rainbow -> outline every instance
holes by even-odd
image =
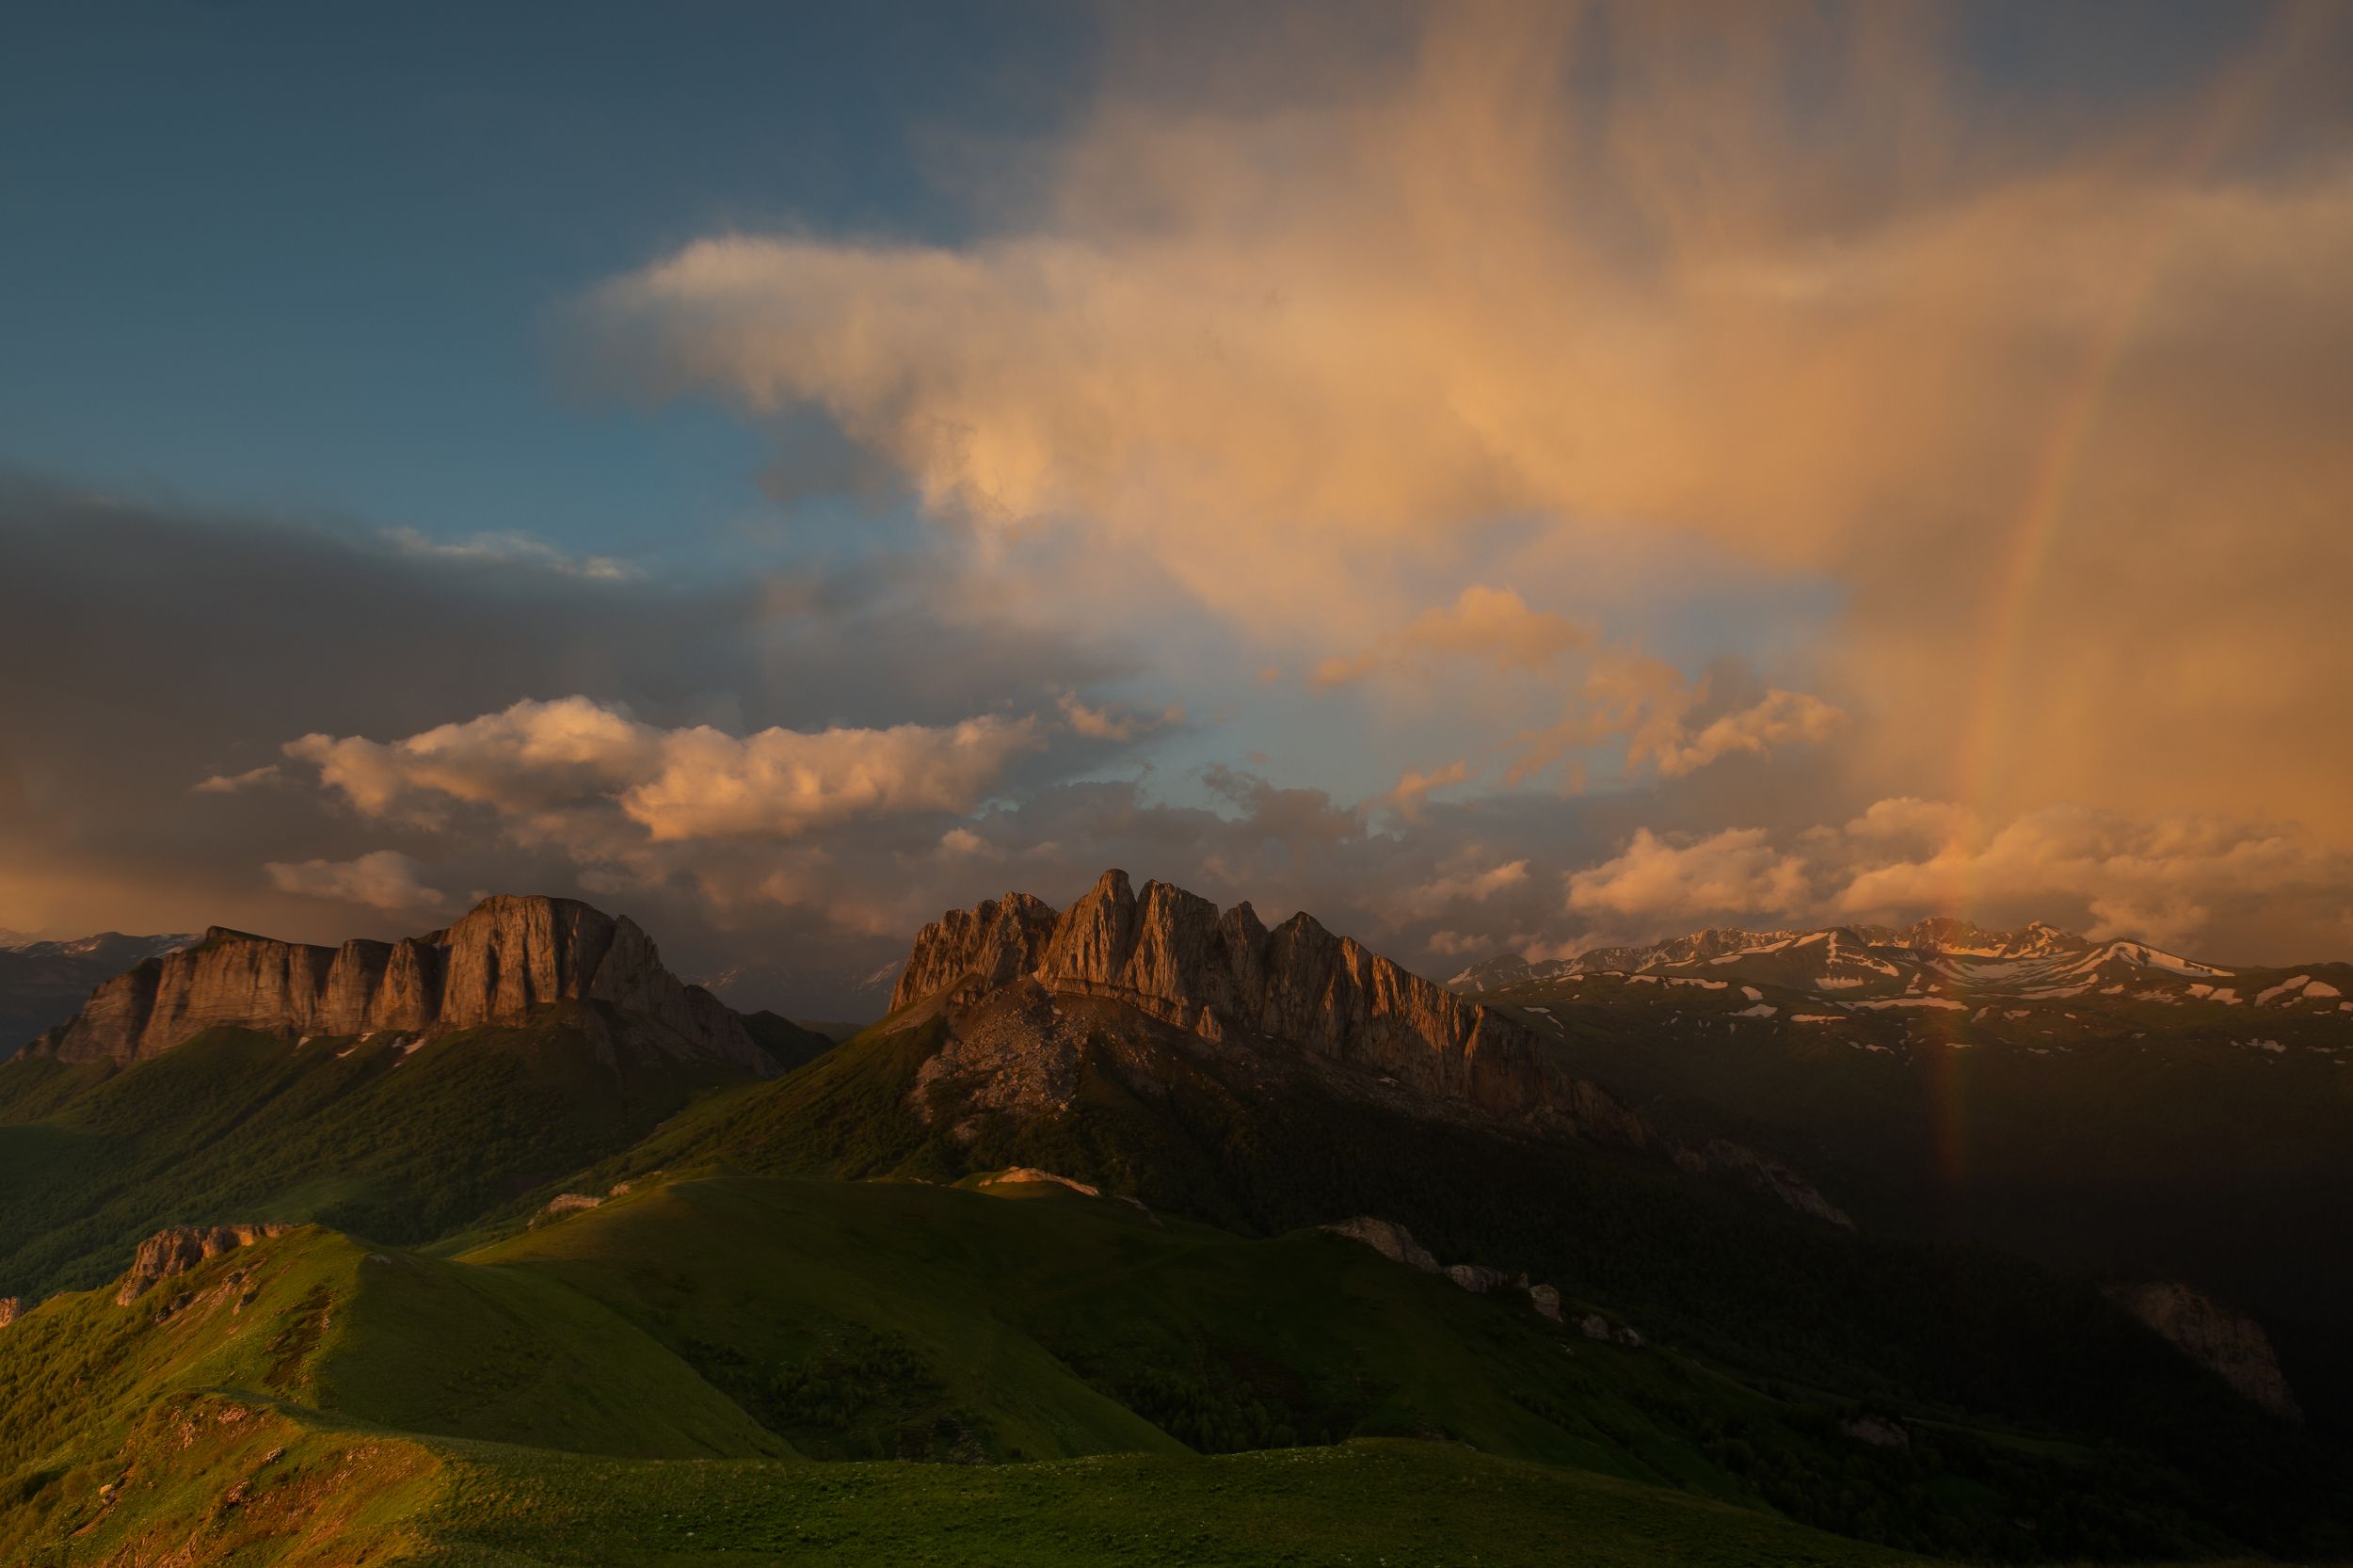
[[[2137,264],[2123,273],[2106,309],[2091,328],[2075,374],[2057,401],[2049,430],[2032,465],[1993,579],[1981,645],[1990,654],[1955,759],[1955,799],[1989,821],[1999,803],[2000,765],[2012,737],[2010,702],[2026,630],[2081,472],[2118,376],[2178,248],[2186,211],[2178,201],[2161,209]],[[2218,80],[2181,143],[2176,185],[2187,190],[2202,183],[2257,108],[2276,92],[2281,77],[2309,53],[2317,34],[2333,25],[2337,18],[2313,0],[2276,8],[2258,39]],[[1937,1049],[1929,1069],[1935,1161],[1949,1192],[1958,1190],[1966,1172],[1968,1113],[1962,1050]],[[1965,856],[1951,895],[1952,912],[1976,919],[1983,903]],[[1951,1014],[1953,1040],[1966,1046],[1972,1012]]]

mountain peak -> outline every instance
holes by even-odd
[[[289,942],[221,926],[209,927],[202,939],[100,984],[78,1016],[43,1035],[35,1047],[65,1060],[132,1061],[159,1054],[211,1027],[234,1026],[292,1036],[360,1034],[387,1031],[423,1034],[525,1018],[543,1004],[565,1001],[605,1002],[628,1015],[669,1048],[760,1065],[760,1053],[732,1014],[706,992],[684,984],[663,967],[652,940],[628,917],[612,917],[576,900],[540,895],[499,895],[485,899],[447,929],[391,942],[354,938],[335,948]]]
[[[928,1003],[974,1034],[973,1049],[942,1053],[953,1071],[991,1084],[993,1095],[1029,1064],[1062,1051],[1064,1012],[1112,1003],[1224,1051],[1258,1050],[1305,1066],[1341,1092],[1401,1101],[1422,1115],[1465,1116],[1669,1154],[1691,1169],[1720,1171],[1841,1225],[1847,1219],[1783,1168],[1736,1145],[1678,1150],[1601,1088],[1573,1077],[1555,1047],[1512,1017],[1480,1006],[1333,932],[1303,911],[1270,931],[1247,903],[1221,910],[1212,901],[1156,879],[1135,892],[1124,872],[1108,872],[1063,912],[1020,892],[945,914],[918,936],[893,1000],[893,1010]],[[1016,1043],[1042,1032],[1058,1037],[1051,1051]]]

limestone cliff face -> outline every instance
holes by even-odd
[[[2109,1286],[2106,1294],[2151,1328],[2216,1372],[2235,1390],[2254,1403],[2288,1420],[2301,1420],[2301,1413],[2278,1363],[2274,1350],[2262,1326],[2251,1318],[2217,1303],[2181,1283],[2157,1282]]]
[[[1209,900],[1155,880],[1137,894],[1124,872],[1111,871],[1089,892],[1059,915],[1040,900],[1019,893],[948,915],[920,933],[892,1000],[895,1009],[968,978],[994,986],[1028,974],[1054,992],[1108,997],[1209,1039],[1239,1032],[1286,1041],[1326,1058],[1389,1075],[1421,1089],[1494,1110],[1525,1109],[1543,1096],[1549,1078],[1534,1035],[1329,931],[1303,913],[1270,932],[1246,903],[1222,912]]]
[[[1126,872],[1113,870],[1064,911],[1020,892],[945,916],[920,932],[893,997],[894,1010],[963,985],[994,991],[1029,979],[1051,994],[1106,998],[1209,1041],[1275,1041],[1324,1063],[1392,1082],[1427,1101],[1454,1104],[1492,1117],[1561,1124],[1601,1143],[1669,1153],[1689,1169],[1721,1172],[1836,1224],[1851,1222],[1791,1172],[1734,1144],[1682,1150],[1665,1145],[1642,1120],[1596,1085],[1569,1074],[1551,1044],[1512,1020],[1401,968],[1302,913],[1269,931],[1247,903],[1222,911],[1209,901],[1156,880],[1135,892]]]
[[[654,943],[632,922],[565,898],[498,896],[485,901],[446,930],[391,943],[353,939],[337,948],[290,943],[215,926],[199,944],[145,964],[100,986],[77,1017],[44,1035],[33,1048],[70,1061],[136,1061],[160,1054],[209,1028],[230,1025],[294,1036],[443,1032],[487,1023],[521,1021],[543,1004],[568,1000],[608,1002],[650,1031],[656,1042],[684,1053],[711,1054],[758,1068],[764,1060],[733,1014],[708,993],[682,984],[662,965]]]

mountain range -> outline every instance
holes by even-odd
[[[1700,1126],[1748,1141],[1806,1169],[1873,1231],[1989,1243],[2087,1277],[2185,1279],[2259,1313],[2281,1342],[2295,1384],[2319,1391],[2324,1411],[2343,1410],[2353,1378],[2340,1326],[2353,1319],[2353,1266],[2336,1239],[2353,1232],[2353,1167],[2342,1151],[2353,1113],[2353,964],[2221,967],[2130,940],[2090,941],[2041,923],[2007,933],[1940,920],[1901,931],[1852,927],[1806,932],[1713,932],[1542,966],[1511,959],[1472,967],[1449,984],[1549,1034],[1577,1069],[1609,1084],[1662,1127]]]
[[[224,930],[134,963],[0,1071],[0,1560],[563,1562],[867,1560],[1137,1560],[1137,1529],[1171,1532],[1154,1559],[1334,1560],[1372,1554],[1551,1561],[1565,1528],[1606,1560],[2102,1560],[2344,1549],[2353,1539],[2339,1385],[2277,1325],[2347,1325],[2326,1288],[2264,1292],[2184,1249],[2054,1252],[1907,1186],[1914,1138],[1941,1148],[1932,1085],[1961,1069],[1980,1126],[2058,1093],[2082,1160],[2041,1174],[2048,1195],[2132,1139],[2151,1104],[2208,1141],[2197,1173],[2242,1199],[2273,1176],[2240,1138],[2242,1113],[2279,1116],[2297,1145],[2344,1123],[2330,1054],[2217,1048],[2188,1024],[2260,1014],[2342,1033],[2320,965],[2293,986],[2054,932],[1705,934],[1632,962],[1530,976],[1469,996],[1416,976],[1303,914],[1279,924],[1114,871],[1064,909],[1018,893],[946,914],[917,936],[884,1019],[840,1043],[680,982],[634,923],[564,899],[499,898],[407,942],[310,947]],[[2269,1241],[2325,1248],[2316,1208]],[[2309,1104],[2297,1121],[2276,1097],[2292,1074]]]

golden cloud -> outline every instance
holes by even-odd
[[[1245,632],[1340,648],[1314,678],[1342,683],[1449,648],[1506,662],[1568,630],[1528,609],[1579,570],[1561,540],[1702,538],[1735,558],[1835,583],[1846,606],[1815,659],[1833,703],[1786,688],[1696,726],[1636,696],[1533,738],[1523,770],[1617,734],[1662,775],[1824,735],[1846,710],[1862,797],[1935,792],[2005,817],[2072,800],[2124,810],[2294,816],[2337,842],[2353,841],[2353,635],[2339,605],[2353,567],[2353,163],[2334,124],[2292,136],[2324,10],[2294,8],[2253,52],[2158,110],[2112,110],[2096,125],[1989,121],[1947,71],[1943,39],[1915,8],[1858,7],[1823,17],[1766,8],[1435,6],[1412,60],[1292,61],[1278,91],[1107,92],[1101,110],[1048,158],[1039,198],[962,247],[740,234],[699,241],[598,292],[592,316],[608,348],[659,392],[713,392],[758,418],[816,408],[903,472],[931,512],[997,550],[1047,538],[1096,583],[1147,571]],[[1428,585],[1468,579],[1512,586],[1432,610]],[[2262,131],[2296,155],[2230,156]],[[1604,679],[1668,691],[1659,674],[1629,665]]]

